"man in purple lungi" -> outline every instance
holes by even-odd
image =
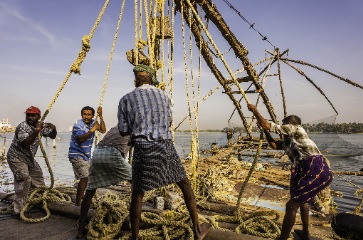
[[[194,239],[203,239],[211,228],[211,225],[206,223],[200,225],[198,222],[198,216],[195,197],[189,181],[187,177],[183,166],[172,141],[172,133],[170,129],[170,125],[172,120],[172,107],[171,100],[166,92],[153,86],[158,82],[155,79],[155,71],[148,66],[139,64],[133,69],[135,77],[135,89],[120,99],[118,110],[118,127],[121,135],[130,135],[132,144],[134,148],[132,163],[132,195],[130,207],[130,219],[131,223],[132,239],[138,239],[141,214],[141,209],[144,192],[171,184],[175,183],[179,186],[183,193],[185,202],[191,217],[193,224]]]
[[[329,164],[323,156],[315,144],[308,136],[306,132],[302,127],[300,117],[293,115],[288,116],[282,120],[282,125],[278,125],[263,118],[254,105],[249,104],[248,109],[253,113],[261,127],[265,130],[266,139],[273,149],[283,149],[296,166],[291,170],[290,191],[290,199],[286,204],[286,211],[283,222],[281,234],[279,239],[284,240],[288,239],[291,230],[295,222],[297,210],[300,208],[301,217],[303,226],[301,238],[305,240],[309,239],[309,232],[308,228],[309,222],[309,204],[319,192],[330,185],[332,181],[332,174],[329,168]],[[277,141],[271,136],[269,132],[274,132],[283,136],[283,140]]]

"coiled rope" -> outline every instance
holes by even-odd
[[[126,219],[129,214],[125,201],[122,201],[119,196],[108,192],[98,201],[96,209],[96,215],[93,217],[88,225],[87,239],[114,239],[118,233],[122,225]]]
[[[57,189],[53,189],[54,183],[54,175],[50,165],[48,158],[41,140],[41,136],[39,133],[38,137],[39,145],[44,157],[48,170],[50,174],[51,181],[51,185],[48,187],[44,187],[38,188],[30,194],[27,202],[21,211],[20,216],[22,220],[29,222],[40,222],[45,220],[50,217],[50,212],[47,206],[47,201],[61,201],[70,202],[70,197],[65,194],[60,193]],[[108,5],[109,0],[106,1],[89,35],[84,36],[82,39],[82,48],[80,52],[79,50],[78,56],[74,62],[71,66],[69,71],[55,95],[49,104],[47,109],[40,120],[42,123],[44,120],[49,113],[56,100],[60,94],[66,84],[72,73],[80,74],[80,66],[85,58],[87,53],[90,49],[90,41]],[[30,219],[25,217],[24,212],[31,207],[38,203],[42,203],[42,208],[46,211],[46,216],[36,219]]]

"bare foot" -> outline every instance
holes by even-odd
[[[311,239],[309,233],[298,229],[295,229],[294,231],[298,236],[301,240],[309,240]]]
[[[199,227],[198,231],[195,235],[195,240],[200,240],[204,239],[204,238],[209,232],[212,228],[212,225],[208,223],[202,223],[204,224],[200,224]]]
[[[76,238],[77,239],[84,239],[86,235],[87,232],[85,228],[80,226],[78,228],[78,232]]]
[[[84,239],[86,235],[86,232],[84,230],[82,231],[83,230],[79,230],[77,234],[76,239]]]

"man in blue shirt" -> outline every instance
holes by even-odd
[[[132,195],[130,207],[130,218],[132,235],[132,239],[138,239],[139,228],[140,224],[142,200],[145,192],[153,189],[162,187],[170,184],[175,183],[179,186],[183,193],[185,202],[191,217],[193,224],[194,239],[203,239],[211,228],[211,225],[206,223],[199,225],[198,220],[198,216],[195,197],[189,181],[187,177],[183,166],[172,141],[172,133],[170,129],[170,125],[172,120],[172,107],[171,100],[166,92],[157,88],[151,84],[157,84],[154,70],[147,66],[139,64],[134,69],[136,89],[122,97],[119,103],[118,116],[118,128],[122,136],[130,135],[132,144],[134,148],[132,163]]]
[[[72,164],[75,176],[75,178],[79,181],[77,189],[76,202],[75,206],[80,206],[88,180],[89,165],[89,161],[91,157],[91,153],[93,141],[95,135],[95,131],[97,130],[102,133],[106,132],[105,124],[103,120],[102,113],[102,107],[98,108],[97,112],[100,119],[100,124],[93,119],[95,111],[92,107],[87,106],[81,109],[81,113],[82,119],[78,120],[74,125],[72,131],[68,156],[70,161]]]

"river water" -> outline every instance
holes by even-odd
[[[326,153],[331,163],[331,167],[333,171],[358,171],[363,168],[363,134],[310,134],[309,136],[313,139],[321,150]],[[43,141],[47,155],[53,171],[55,180],[55,185],[59,186],[63,185],[70,186],[74,184],[74,176],[71,164],[68,159],[68,150],[70,137],[70,133],[58,133],[56,141],[49,139]],[[361,200],[354,194],[357,189],[363,187],[363,176],[335,176],[332,184],[331,189],[343,192],[343,197],[334,197],[334,201],[337,203],[339,211],[353,211]],[[199,135],[199,144],[200,150],[209,150],[212,143],[217,143],[218,148],[227,144],[226,134],[221,132],[201,132]],[[0,192],[13,192],[13,176],[5,160],[0,165]],[[186,157],[190,151],[190,133],[176,133],[175,138],[175,145],[178,152],[181,157]],[[0,150],[2,149],[5,139],[5,146],[6,152],[13,138],[13,133],[0,134]],[[41,151],[39,149],[36,158],[43,169],[43,171],[48,185],[50,181],[49,173],[46,167]],[[262,162],[268,161],[275,165],[277,159],[261,159]]]

